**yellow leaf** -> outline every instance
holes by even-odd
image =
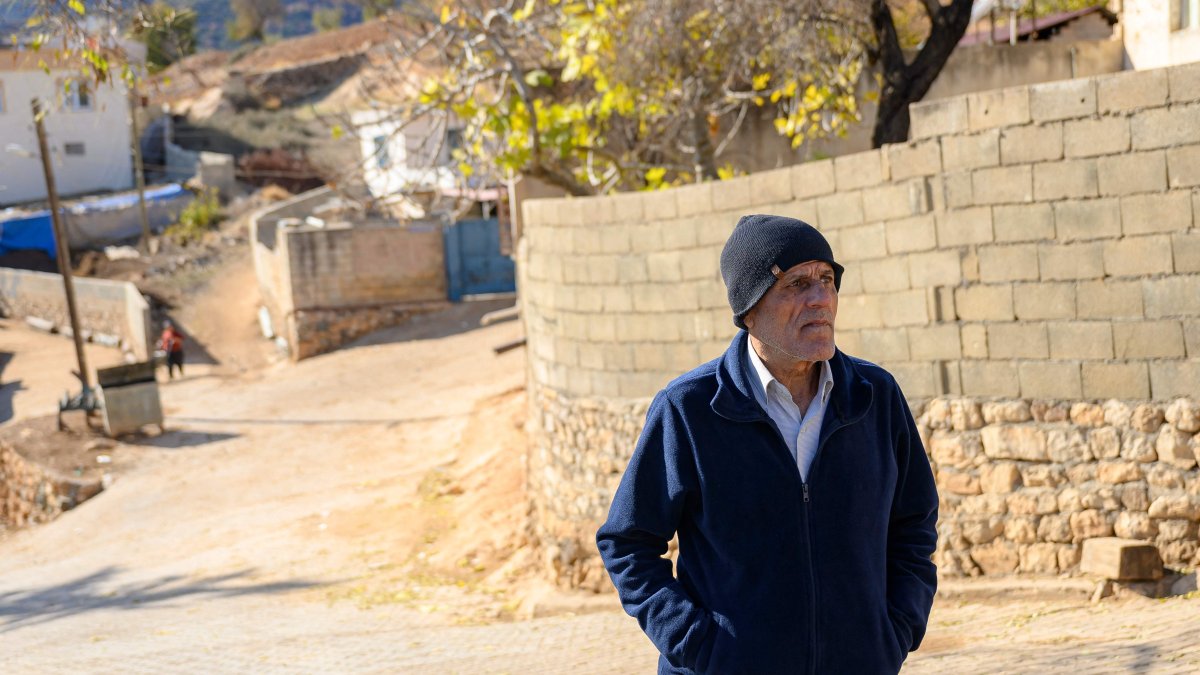
[[[449,22],[451,17],[450,8],[448,4],[442,8],[440,15],[440,23],[445,24]]]
[[[344,128],[340,125],[336,125],[332,127],[331,134],[334,140],[340,139],[344,134]]]
[[[756,105],[760,107],[764,105],[765,101],[762,97],[755,97],[754,101]]]
[[[766,88],[771,78],[771,73],[762,73],[753,77],[753,89],[756,91],[760,91]]]
[[[527,1],[523,8],[513,13],[513,17],[514,21],[522,21],[530,16],[535,7],[536,0],[527,0]]]
[[[85,9],[83,3],[79,0],[68,0],[68,6],[79,15],[85,15]]]

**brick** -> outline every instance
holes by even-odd
[[[987,326],[988,353],[991,358],[1002,359],[1024,358],[1031,359],[1046,359],[1049,354],[1047,331],[1044,323],[996,323]]]
[[[967,396],[976,396],[1015,397],[1020,395],[1020,386],[1017,369],[1012,362],[986,361],[967,360],[960,363],[963,394]]]
[[[965,97],[959,97],[916,103],[910,105],[910,118],[911,138],[921,139],[967,131],[969,124],[968,106]]]
[[[856,329],[862,329],[879,328],[883,326],[882,313],[882,302],[880,296],[874,295],[854,295],[840,298],[836,324],[837,328]]]
[[[1160,279],[1150,279],[1141,281],[1146,318],[1153,319],[1174,316],[1200,316],[1200,275],[1178,275]]]
[[[954,324],[947,324],[928,327],[908,327],[908,342],[911,358],[916,361],[953,360],[961,358],[962,353],[959,327]]]
[[[1074,321],[1072,322],[1052,322],[1048,326],[1050,349],[1050,357],[1056,359],[1112,359],[1114,351],[1111,323],[1104,321]]]
[[[1129,150],[1131,144],[1129,119],[1125,117],[1106,117],[1098,119],[1071,120],[1064,123],[1064,156],[1069,157],[1090,157],[1125,152]]]
[[[1080,568],[1082,572],[1114,580],[1126,581],[1155,580],[1162,578],[1162,561],[1156,547],[1148,542],[1110,537],[1099,537],[1083,541]]]
[[[646,259],[649,281],[654,282],[674,282],[683,280],[681,264],[681,255],[679,251],[670,251],[668,252],[656,252],[647,254]]]
[[[1143,108],[1160,107],[1167,104],[1169,90],[1167,72],[1163,69],[1134,71],[1096,77],[1098,112],[1102,114],[1116,112],[1128,112]]]
[[[870,293],[896,291],[909,289],[909,269],[908,258],[903,256],[890,256],[881,259],[866,261],[859,264],[862,270],[864,291]]]
[[[644,203],[647,192],[637,192],[635,193],[622,193],[613,196],[614,214],[616,222],[631,223],[638,223],[644,220]]]
[[[1174,103],[1193,101],[1200,99],[1200,64],[1187,64],[1166,69],[1168,77],[1170,101]]]
[[[1049,121],[1090,116],[1095,114],[1097,109],[1097,94],[1095,81],[1089,78],[1085,78],[1035,84],[1029,87],[1029,105],[1031,117],[1035,121]]]
[[[816,199],[803,199],[801,200],[795,200],[771,207],[771,212],[780,215],[797,219],[816,227],[820,228]],[[830,233],[826,233],[828,238]]]
[[[1112,277],[1129,276],[1137,276],[1172,273],[1173,268],[1171,239],[1164,235],[1132,237],[1104,242],[1104,266],[1107,275]]]
[[[1191,233],[1187,234],[1176,234],[1171,237],[1174,262],[1174,272],[1182,274],[1200,272],[1200,233]]]
[[[677,204],[677,196],[669,190],[648,192],[644,202],[645,218],[650,221],[675,219],[678,215]]]
[[[1033,244],[982,247],[978,250],[979,258],[980,280],[987,283],[1010,281],[1035,280],[1039,279],[1037,246]]]
[[[885,362],[892,361],[909,361],[909,343],[907,333],[902,329],[882,329],[880,330],[862,330],[861,335],[861,346],[863,357],[869,360]]]
[[[1145,152],[1098,158],[1097,163],[1098,184],[1101,195],[1124,195],[1165,190],[1167,185],[1167,173],[1166,154],[1162,151]]]
[[[752,205],[754,201],[751,191],[751,185],[748,177],[738,177],[725,180],[717,181],[712,183],[712,200],[713,208],[717,210],[733,210],[744,209]]]
[[[916,251],[927,251],[937,247],[935,218],[931,215],[927,214],[898,220],[893,220],[885,223],[886,245],[889,253],[904,253]]]
[[[1046,362],[1024,362],[1019,364],[1018,373],[1020,384],[1020,395],[1025,398],[1032,398],[1058,400],[1068,400],[1081,398],[1082,391],[1080,363],[1074,362]]]
[[[676,209],[679,217],[689,217],[707,214],[713,212],[712,182],[703,182],[682,186],[672,190],[676,198]]]
[[[1147,364],[1137,362],[1115,363],[1089,362],[1082,363],[1083,398],[1092,399],[1148,399],[1150,395],[1150,383]]]
[[[842,330],[839,326],[835,338],[837,348],[848,354],[857,356],[862,353],[861,344],[861,331]]]
[[[1099,278],[1103,277],[1103,248],[1100,242],[1090,242],[1075,244],[1039,244],[1039,268],[1043,280],[1078,280]]]
[[[1169,108],[1161,108],[1142,111],[1134,114],[1130,121],[1132,148],[1136,150],[1161,148],[1176,145],[1181,145],[1200,142],[1200,105],[1174,105]]]
[[[968,135],[947,136],[941,139],[941,150],[943,167],[946,172],[996,166],[1000,164],[1000,137],[999,130],[992,130],[983,133]]]
[[[1113,323],[1114,352],[1117,359],[1150,358],[1183,358],[1185,354],[1184,334],[1180,321],[1146,321],[1131,323]]]
[[[862,194],[864,218],[867,222],[881,221],[907,217],[927,212],[929,208],[923,179],[896,184],[888,184],[864,190]]]
[[[1079,319],[1104,318],[1143,318],[1143,294],[1140,281],[1094,281],[1078,284],[1077,289],[1077,311]]]
[[[1112,197],[1107,199],[1074,200],[1058,202],[1053,205],[1055,228],[1059,241],[1086,240],[1090,239],[1119,237],[1121,233],[1120,202]]]
[[[993,225],[996,242],[1009,242],[1032,241],[1055,238],[1055,228],[1054,215],[1050,204],[1040,204],[994,206],[993,211]]]
[[[793,198],[792,187],[792,171],[790,167],[778,169],[756,172],[749,176],[752,203],[758,205],[789,201]]]
[[[1126,235],[1178,232],[1188,230],[1192,223],[1192,196],[1186,191],[1152,195],[1137,195],[1121,198],[1122,228]]]
[[[940,246],[945,247],[984,243],[993,241],[991,209],[986,207],[970,208],[936,214],[938,241]]]
[[[842,191],[877,185],[888,177],[883,172],[883,158],[880,150],[870,150],[853,154],[840,156],[834,159],[835,178],[837,189]]]
[[[829,159],[802,163],[791,167],[791,179],[793,196],[798,199],[812,197],[832,193],[836,188],[833,161]]]
[[[976,204],[999,204],[1029,202],[1033,200],[1032,171],[1031,166],[997,167],[977,170],[972,173],[972,190]]]
[[[912,177],[936,175],[942,171],[940,145],[937,140],[929,139],[885,146],[892,180],[901,180]]]
[[[1017,320],[1072,319],[1076,317],[1076,286],[1071,283],[1040,282],[1042,283],[1018,284],[1014,285],[1013,291],[1015,312]]]
[[[1027,87],[1022,86],[970,94],[966,96],[968,112],[968,125],[971,131],[1024,124],[1031,120],[1029,91]]]
[[[954,292],[955,303],[958,319],[965,321],[1012,321],[1015,317],[1013,309],[1012,286],[1004,283],[1003,285],[975,285],[956,288]]]
[[[885,227],[882,223],[856,227],[849,227],[840,231],[840,243],[839,254],[848,261],[852,261],[885,257],[887,253]]]
[[[940,180],[941,191],[934,193],[934,211],[942,211],[948,209],[954,209],[972,206],[974,202],[972,191],[972,181],[969,173],[959,173],[944,176]]]
[[[1194,145],[1180,148],[1171,148],[1166,151],[1169,186],[1173,188],[1200,186],[1200,145]]]
[[[987,345],[987,331],[985,326],[981,324],[966,324],[961,326],[961,340],[964,358],[979,359],[984,359],[988,358]]]
[[[880,311],[882,322],[885,327],[895,327],[917,325],[924,325],[929,323],[929,309],[926,295],[923,289],[888,293],[880,295]]]
[[[1034,165],[1033,172],[1034,193],[1037,201],[1049,201],[1066,198],[1093,197],[1098,195],[1098,185],[1096,163],[1090,158]]]
[[[864,223],[861,192],[856,191],[840,192],[820,197],[817,200],[818,215],[821,227],[832,229],[849,225],[854,225]]]
[[[888,370],[894,375],[905,396],[910,396],[914,398],[929,398],[939,394],[939,388],[934,375],[935,370],[932,363],[896,363],[888,363]]]
[[[663,247],[673,252],[682,249],[698,246],[697,229],[693,220],[688,220],[678,220],[662,223],[658,225],[662,231]]]
[[[913,288],[922,288],[944,286],[953,286],[959,284],[962,280],[961,254],[957,251],[949,250],[915,254],[909,256],[910,283]]]
[[[1190,359],[1196,359],[1200,358],[1200,319],[1185,319],[1183,323],[1187,355]]]
[[[1042,161],[1059,160],[1063,158],[1063,128],[1061,123],[1052,123],[1006,128],[1001,131],[1000,142],[1000,156],[1002,164],[1024,164]]]

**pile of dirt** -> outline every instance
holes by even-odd
[[[112,476],[136,465],[139,449],[134,444],[115,441],[105,436],[99,418],[89,421],[82,412],[70,412],[63,415],[64,430],[57,429],[57,416],[51,415],[28,419],[12,424],[0,426],[0,442],[8,443],[23,459],[55,475],[83,482],[111,480]],[[134,443],[146,436],[132,436],[126,439]]]

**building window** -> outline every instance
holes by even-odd
[[[380,135],[373,138],[374,150],[374,155],[376,162],[376,166],[381,169],[388,169],[391,165],[391,161],[388,146],[388,137],[385,135]]]
[[[1174,0],[1173,4],[1173,16],[1172,28],[1176,30],[1186,30],[1200,28],[1200,0]]]
[[[85,155],[85,144],[82,142],[70,142],[63,145],[65,155],[81,156]]]
[[[72,80],[64,86],[65,96],[65,104],[68,110],[75,111],[91,111],[93,106],[92,94],[89,83],[76,80]]]

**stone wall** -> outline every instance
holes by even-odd
[[[845,267],[836,336],[842,350],[881,363],[897,376],[917,413],[934,397],[968,398],[979,406],[994,399],[1062,406],[1110,401],[1166,407],[1172,399],[1200,392],[1200,202],[1200,65],[989,91],[917,105],[912,108],[913,141],[876,150],[728,180],[651,193],[529,201],[524,206],[525,235],[519,248],[521,297],[528,344],[530,401],[555,400],[576,408],[594,401],[632,411],[673,377],[721,352],[735,332],[718,269],[719,251],[739,215],[765,211],[803,218],[823,231]],[[530,468],[536,532],[546,551],[573,551],[561,561],[560,582],[576,585],[596,556],[588,534],[599,524],[627,457],[598,442],[620,417],[595,416],[593,436],[535,424]],[[575,542],[545,515],[567,513],[578,503]],[[953,523],[961,504],[950,501],[943,516]],[[613,466],[589,481],[586,466]],[[613,460],[581,465],[576,459],[595,455]]]
[[[0,530],[20,528],[30,524],[47,522],[101,491],[102,485],[100,481],[83,482],[54,476],[26,460],[7,443],[0,441]]]

